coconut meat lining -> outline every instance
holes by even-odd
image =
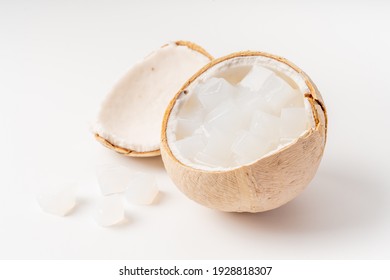
[[[171,99],[178,91],[184,82],[203,66],[209,62],[209,58],[200,53],[185,46],[178,46],[174,42],[159,49],[148,56],[142,61],[133,66],[117,84],[109,94],[102,104],[93,131],[114,145],[120,147],[138,152],[146,152],[158,150],[160,145],[161,126],[164,113]]]
[[[310,91],[305,82],[305,77],[290,66],[273,58],[262,56],[235,57],[224,61],[213,66],[198,76],[178,97],[169,117],[167,125],[167,141],[170,149],[177,160],[190,167],[203,170],[218,171],[230,170],[241,166],[247,165],[276,152],[296,142],[298,138],[303,137],[316,127],[310,102],[303,96]]]

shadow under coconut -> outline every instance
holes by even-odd
[[[357,167],[350,164],[342,166],[335,164],[329,164],[319,170],[315,178],[301,196],[281,207],[267,212],[253,214],[249,213],[223,213],[224,217],[234,223],[239,223],[242,227],[265,232],[269,231],[273,232],[294,233],[320,232],[344,230],[369,227],[385,219],[383,210],[386,206],[385,196],[381,193],[381,186],[373,174],[369,174],[368,169],[361,166]]]
[[[127,157],[126,159],[130,161],[134,161],[138,163],[136,164],[140,166],[143,168],[151,170],[165,170],[165,169],[161,156],[153,156],[155,157],[136,158]]]
[[[141,170],[154,172],[152,171],[161,171],[165,170],[162,160],[161,156],[147,157],[129,157],[112,151],[106,148],[100,150],[101,158],[105,159],[104,162],[111,162],[117,165],[117,164],[130,167],[137,166]]]

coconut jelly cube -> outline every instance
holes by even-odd
[[[196,94],[192,93],[187,93],[183,98],[178,115],[179,118],[187,119],[195,117],[193,116],[195,115],[196,116],[204,109],[198,98]]]
[[[251,90],[252,91],[256,91],[260,90],[263,86],[265,82],[270,76],[274,74],[275,73],[267,68],[260,66],[253,66],[246,76],[240,81],[239,85],[243,87],[245,87]]]
[[[228,133],[237,131],[243,124],[243,118],[241,117],[242,113],[239,109],[234,102],[232,98],[227,100],[220,103],[216,108],[206,115],[205,120],[205,128],[208,132],[215,128],[221,131],[224,131]]]
[[[268,113],[260,111],[255,111],[252,118],[250,127],[250,131],[254,134],[261,135],[262,139],[266,139],[270,142],[274,142],[279,140],[280,135],[280,124],[281,126],[280,118]]]
[[[248,131],[241,131],[236,138],[232,146],[232,150],[239,162],[249,162],[259,158],[269,151],[270,142],[259,137],[253,134]]]
[[[253,91],[248,88],[244,87],[240,85],[237,85],[236,88],[236,93],[234,96],[234,100],[235,104],[241,108],[245,108],[246,107],[254,101],[259,95],[257,91]]]
[[[210,78],[205,82],[198,85],[196,89],[198,93],[197,95],[200,102],[205,109],[209,111],[213,109],[222,101],[232,96],[235,90],[233,86],[224,79],[220,78]]]
[[[286,79],[280,74],[260,65],[254,65],[249,71],[237,84],[232,85],[223,78],[209,77],[205,80],[201,80],[192,88],[187,89],[187,95],[181,94],[177,105],[182,108],[181,102],[186,102],[192,98],[192,104],[198,104],[191,107],[186,107],[184,120],[180,109],[176,119],[171,120],[176,128],[175,135],[172,139],[170,144],[174,151],[178,151],[183,158],[182,161],[211,167],[221,167],[228,168],[243,165],[260,158],[266,154],[285,145],[280,138],[293,140],[300,135],[292,137],[303,125],[290,126],[288,118],[297,118],[297,113],[293,114],[283,110],[290,108],[305,110],[303,94]],[[282,110],[284,123],[282,128],[281,114]],[[193,100],[194,96],[198,96],[198,103]],[[306,125],[300,133],[305,131]]]
[[[189,158],[193,158],[197,152],[202,151],[206,144],[206,140],[205,140],[203,135],[199,134],[196,134],[177,141],[172,144],[173,145],[177,148],[184,157]]]
[[[126,189],[125,196],[128,202],[136,204],[145,205],[151,204],[159,193],[156,183],[155,176],[140,172],[137,172],[139,173],[133,174],[132,179]]]
[[[39,205],[44,212],[59,216],[64,216],[68,214],[76,205],[76,201],[73,187],[64,186],[62,187],[54,187],[50,189],[47,189],[39,194],[38,193],[37,200]]]
[[[300,91],[295,89],[293,92],[292,97],[286,105],[286,107],[304,107],[304,99],[303,95],[299,92]]]
[[[293,139],[298,137],[307,129],[308,125],[308,119],[307,114],[304,108],[284,108],[281,112],[281,125],[280,134],[282,138],[293,138]]]
[[[130,172],[127,168],[123,166],[113,165],[100,165],[96,167],[96,172],[100,190],[103,195],[107,195],[116,193],[120,193],[124,191],[130,179]]]
[[[178,140],[182,139],[186,137],[189,137],[197,130],[203,125],[203,119],[199,117],[195,117],[191,119],[183,119],[179,118],[177,121],[177,130],[176,137]]]
[[[276,114],[279,114],[282,108],[283,108],[296,97],[296,95],[292,87],[285,81],[281,78],[275,75],[271,75],[267,80],[264,85],[262,89],[261,89],[268,104]]]
[[[262,92],[250,92],[248,93],[245,92],[237,94],[237,103],[241,110],[245,112],[252,112],[258,110],[260,110],[274,115],[274,111],[270,106],[265,98],[261,93]]]
[[[122,221],[125,217],[124,204],[123,206],[122,198],[118,195],[113,194],[108,196],[102,197],[98,204],[98,207],[96,217],[96,222],[101,226],[106,227],[114,225]]]
[[[201,152],[196,154],[194,160],[195,162],[204,163],[209,165],[216,164],[219,166],[224,166],[228,165],[231,158],[231,146],[234,139],[233,133],[227,134],[223,132],[216,129],[213,129],[210,133],[209,137],[207,139],[207,143],[204,148]]]

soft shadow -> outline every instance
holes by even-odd
[[[369,174],[368,169],[363,166],[358,166],[335,164],[329,164],[320,169],[316,177],[300,197],[282,207],[266,212],[253,214],[247,213],[222,213],[224,218],[243,227],[247,227],[255,230],[262,231],[283,232],[288,233],[295,232],[295,233],[345,230],[348,229],[369,227],[385,219],[383,212],[386,206],[385,196],[383,193],[381,184],[373,174]]]
[[[159,192],[151,204],[151,205],[155,206],[153,205],[160,205],[161,203],[162,200],[163,202],[164,198],[165,196],[166,198],[166,193],[160,190]]]
[[[142,158],[126,158],[130,161],[136,162],[139,165],[145,168],[146,169],[152,169],[165,170],[165,169],[161,156],[154,156],[156,157]]]
[[[133,224],[133,221],[129,216],[127,212],[126,211],[124,219],[118,223],[113,226],[112,227],[112,228],[117,229],[122,229],[127,228],[132,222]]]
[[[123,165],[130,165],[135,164],[140,168],[145,170],[154,171],[158,171],[165,170],[163,162],[161,156],[147,157],[141,158],[143,157],[130,157],[124,156],[113,152],[112,156],[115,157],[115,161]]]
[[[67,216],[71,216],[73,217],[82,215],[82,212],[84,212],[88,204],[88,200],[82,197],[77,197],[76,200],[75,206],[65,215]]]
[[[131,219],[127,212],[126,210],[124,218],[119,222],[113,225],[109,226],[105,226],[101,227],[102,229],[109,230],[122,230],[127,228],[134,222],[132,218]]]

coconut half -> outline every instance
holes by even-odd
[[[326,110],[320,93],[309,77],[301,70],[286,59],[266,53],[249,51],[232,54],[212,61],[186,82],[172,100],[165,113],[162,129],[161,155],[168,174],[180,190],[191,199],[210,208],[232,212],[260,212],[276,208],[292,200],[307,186],[315,174],[323,154],[326,140],[327,126]]]
[[[193,43],[185,41],[178,41],[163,46],[132,67],[114,87],[102,104],[93,131],[97,140],[105,146],[127,156],[142,157],[156,156],[160,154],[160,145],[161,125],[165,111],[170,101],[186,80],[210,61],[212,57],[201,47]]]

